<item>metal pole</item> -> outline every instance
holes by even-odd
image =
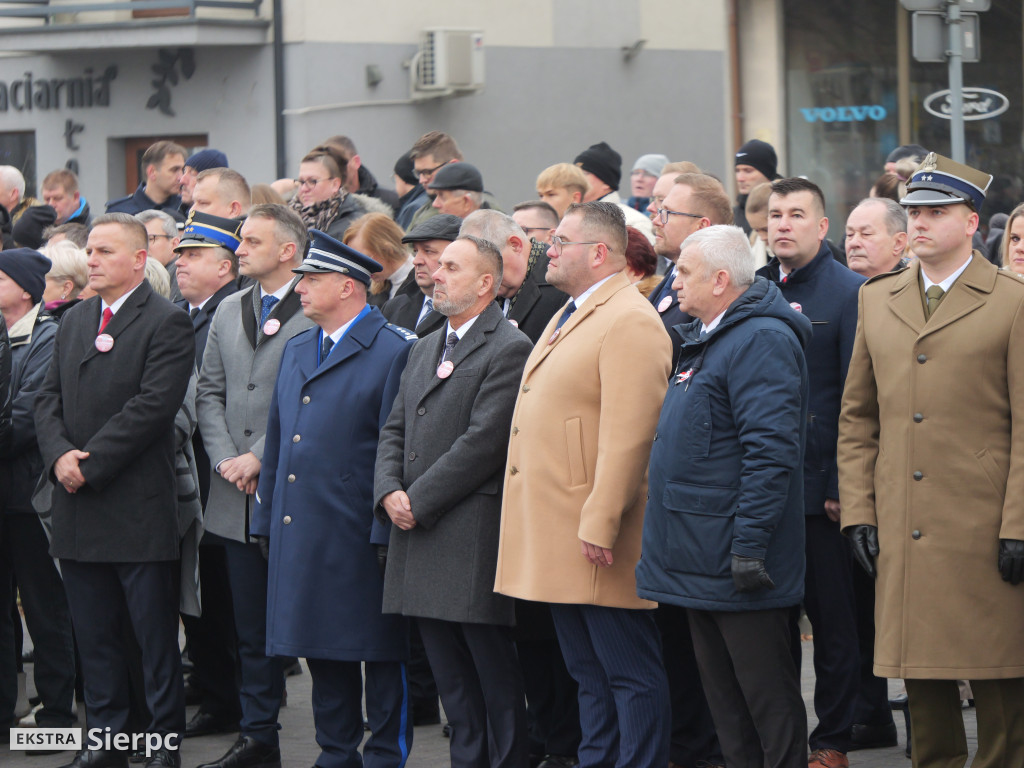
[[[946,17],[949,32],[948,71],[950,98],[951,155],[954,162],[965,163],[965,144],[963,111],[962,48],[961,10],[958,0],[949,0]]]

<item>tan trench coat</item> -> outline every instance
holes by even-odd
[[[527,362],[515,410],[505,478],[500,540],[495,591],[528,600],[628,608],[652,608],[656,604],[637,597],[634,571],[640,555],[649,455],[671,367],[671,343],[658,314],[621,272],[600,286],[567,321],[552,344],[548,344],[561,311],[551,320]],[[591,565],[581,554],[580,539],[613,550],[614,565],[605,569]]]
[[[843,530],[858,524],[877,525],[879,540],[874,673],[880,676],[919,679],[990,679],[1024,677],[1024,585],[1014,587],[1002,581],[997,566],[999,538],[1024,539],[1024,282],[997,269],[976,253],[929,320],[925,320],[919,265],[869,281],[861,290],[858,329],[843,400],[838,451]]]

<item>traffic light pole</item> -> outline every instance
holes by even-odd
[[[950,105],[951,155],[954,162],[965,163],[965,141],[963,108],[962,49],[961,10],[958,0],[949,0],[946,12],[946,19],[949,35],[948,66],[948,75],[950,94],[949,101]]]

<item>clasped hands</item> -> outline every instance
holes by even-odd
[[[251,451],[239,456],[221,461],[217,469],[222,478],[227,481],[235,484],[238,490],[249,495],[254,494],[257,488],[262,463]]]
[[[57,480],[65,489],[70,494],[76,493],[86,482],[79,463],[89,458],[90,453],[75,449],[71,449],[58,458],[54,465],[54,474]]]

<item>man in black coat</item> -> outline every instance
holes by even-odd
[[[53,535],[51,555],[60,559],[85,678],[88,727],[124,734],[129,720],[127,657],[121,627],[131,625],[141,648],[147,702],[152,718],[145,732],[163,737],[163,745],[149,756],[148,768],[180,766],[177,744],[186,722],[178,641],[179,541],[175,461],[175,417],[184,399],[194,364],[193,331],[187,315],[154,293],[145,277],[147,230],[129,214],[107,214],[96,219],[88,240],[89,285],[98,295],[71,308],[59,328],[51,364],[36,401],[36,425],[44,469],[55,483],[52,504]],[[125,768],[127,752],[86,748],[75,757],[72,768]]]
[[[569,298],[566,294],[545,282],[539,283],[534,276],[536,263],[542,260],[546,271],[547,257],[533,252],[531,240],[513,218],[499,211],[486,209],[474,212],[465,219],[460,231],[462,235],[475,235],[491,242],[502,254],[503,272],[497,300],[506,318],[536,344],[551,317],[563,307]]]
[[[200,575],[203,597],[203,611],[199,617],[182,614],[193,670],[188,682],[199,692],[199,710],[186,726],[186,737],[237,731],[241,714],[236,668],[238,664],[237,643],[224,546],[212,537],[204,537],[199,548]],[[177,255],[175,278],[183,298],[174,304],[189,313],[195,335],[195,358],[197,370],[201,370],[203,357],[214,314],[222,301],[237,290],[238,264],[235,251],[240,241],[241,220],[194,211],[191,215],[175,251]],[[205,510],[210,490],[211,464],[198,428],[192,438],[201,502]],[[202,185],[206,179],[204,170],[196,187],[198,200],[202,195]]]
[[[450,242],[458,237],[462,220],[454,215],[439,214],[417,226],[402,239],[402,243],[412,243],[414,252],[413,270],[393,298],[384,305],[382,312],[387,319],[394,324],[411,330],[421,337],[443,326],[446,318],[433,308],[433,294],[434,286],[432,275],[437,270],[441,254]]]

